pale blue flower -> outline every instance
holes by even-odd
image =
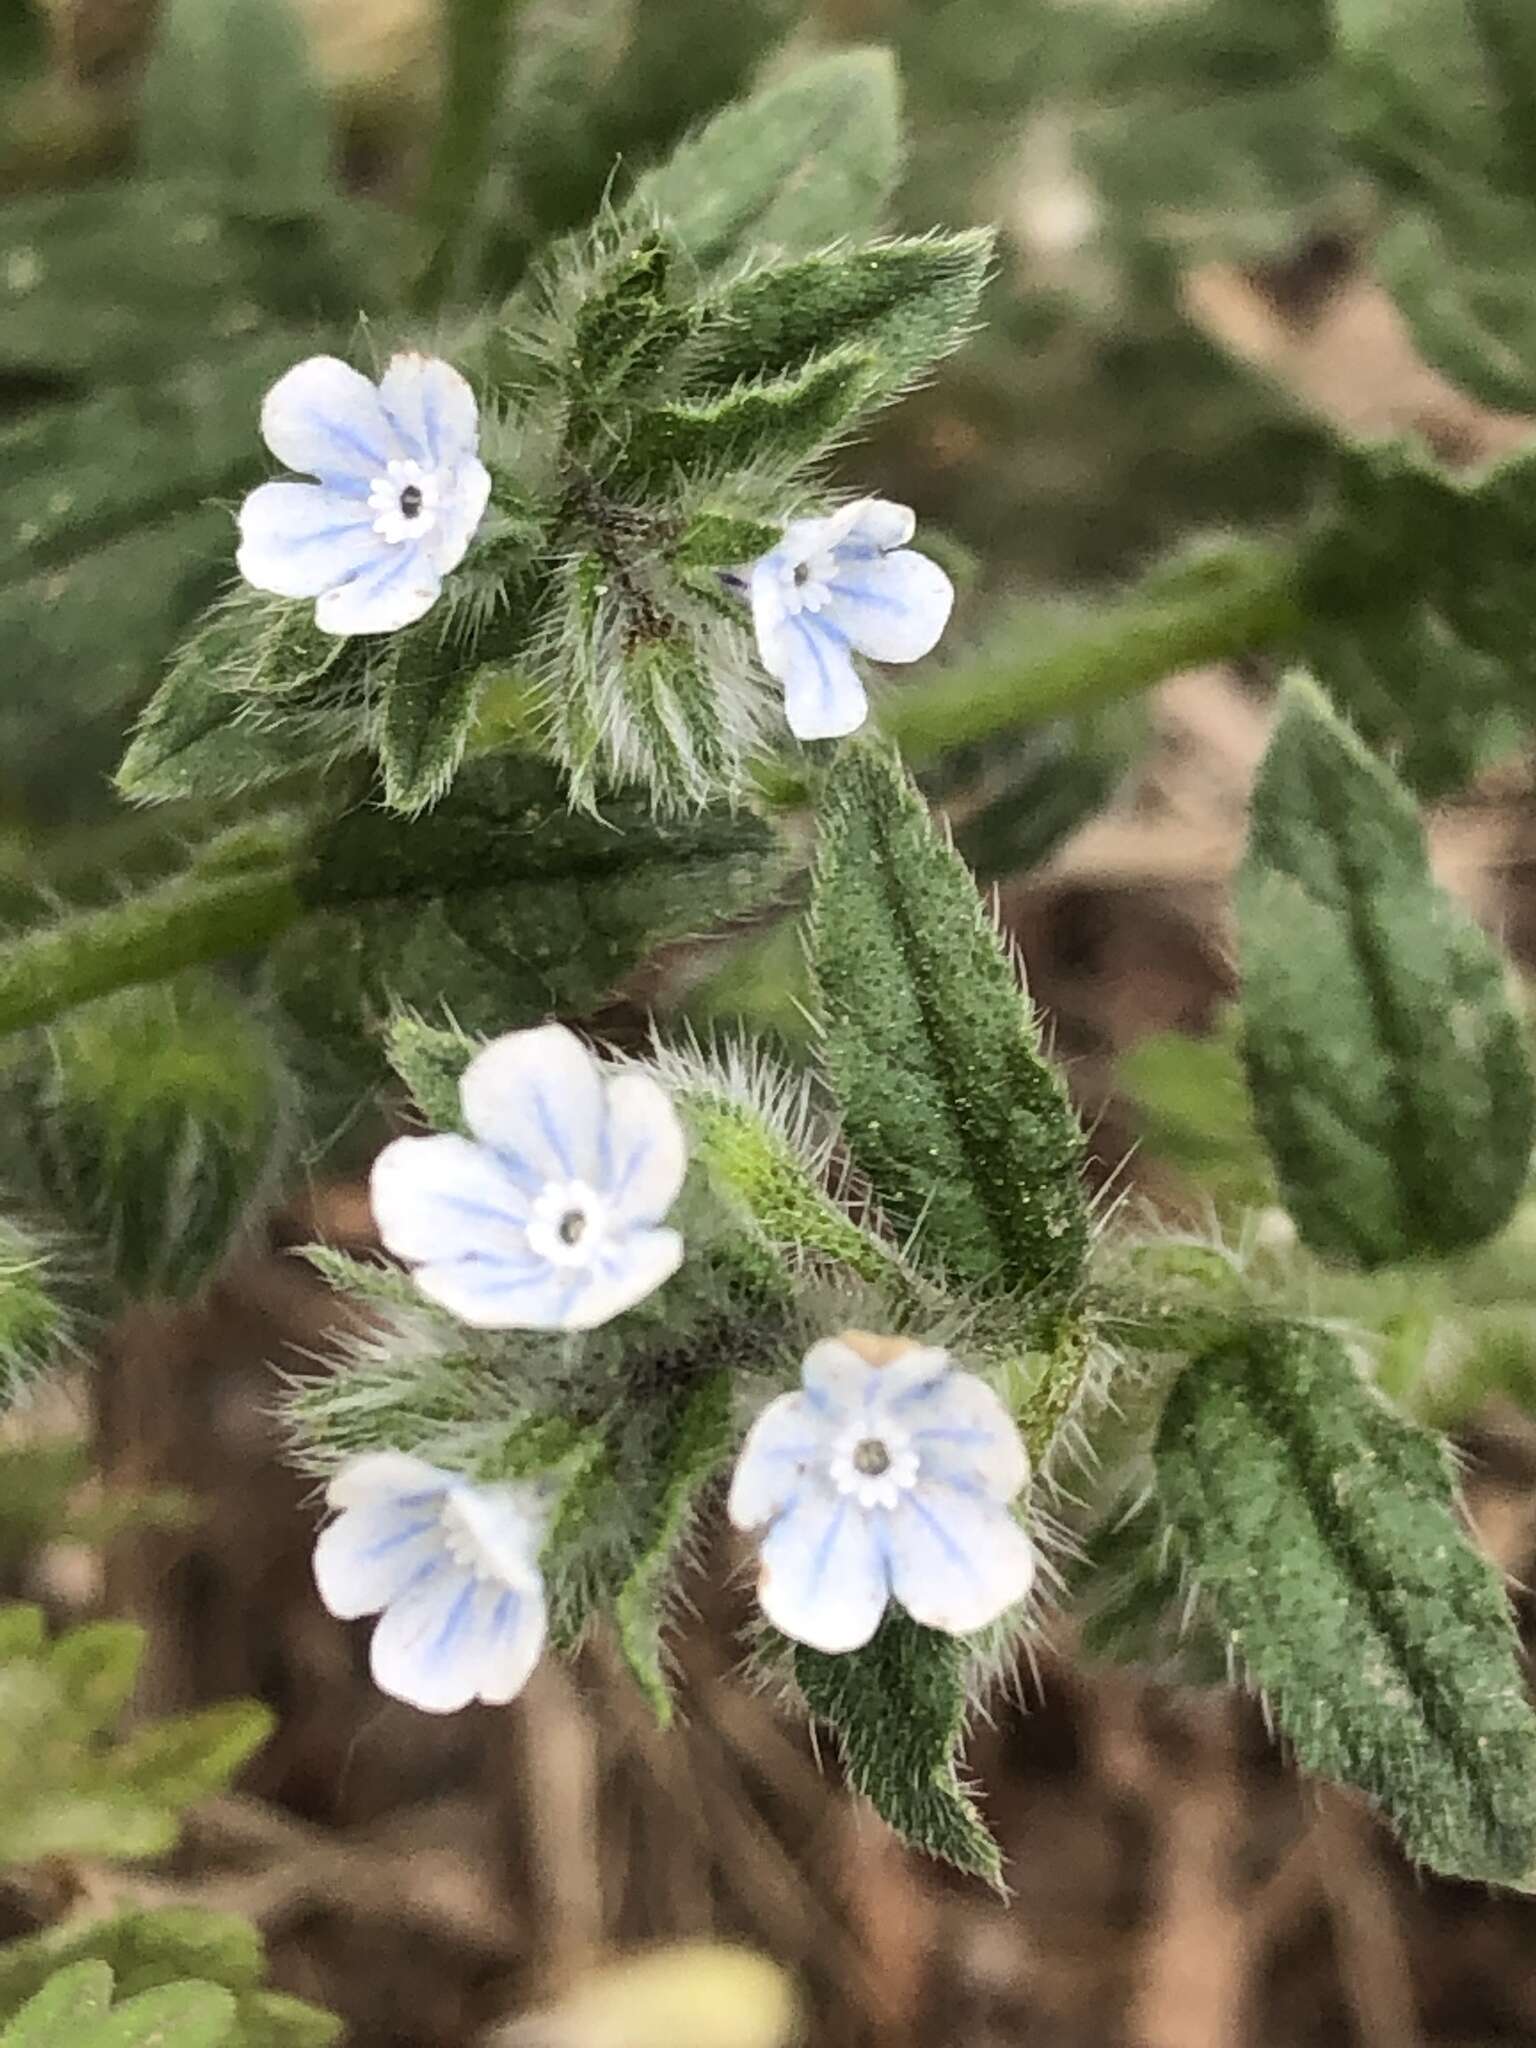
[[[906,546],[916,522],[910,508],[868,497],[823,518],[789,521],[781,541],[746,572],[759,653],[767,672],[784,685],[787,721],[794,735],[805,740],[838,737],[858,729],[868,713],[866,691],[851,657],[857,652],[880,662],[907,663],[931,652],[947,625],[955,594],[949,578],[937,564]]]
[[[242,504],[237,565],[246,582],[285,597],[317,599],[315,621],[323,632],[339,635],[387,633],[418,620],[438,598],[443,577],[460,563],[485,512],[492,482],[477,453],[478,423],[474,393],[460,373],[438,358],[397,353],[377,385],[335,357],[310,357],[286,373],[265,396],[261,420],[262,437],[280,461],[317,482],[278,481],[259,486]]]
[[[633,1071],[606,1072],[570,1031],[554,1024],[501,1037],[476,1056],[461,1079],[461,1105],[469,1137],[447,1134],[397,1139],[378,1156],[370,1180],[374,1213],[385,1247],[415,1266],[414,1279],[423,1294],[466,1323],[487,1328],[586,1330],[606,1322],[653,1292],[678,1268],[684,1247],[679,1232],[661,1226],[685,1179],[687,1142],[669,1097],[655,1081]]]
[[[730,1520],[741,1529],[762,1531],[759,1600],[767,1617],[787,1636],[827,1652],[850,1651],[870,1640],[891,1597],[921,1624],[960,1636],[984,1627],[1026,1596],[1035,1576],[1035,1549],[1008,1506],[1026,1482],[1029,1463],[1017,1430],[998,1396],[979,1377],[954,1369],[944,1350],[914,1347],[888,1366],[872,1366],[848,1342],[835,1338],[815,1345],[803,1363],[803,1388],[773,1400],[752,1428],[739,1457],[729,1497]]]
[[[533,1483],[480,1486],[414,1457],[391,1450],[352,1458],[331,1481],[326,1500],[338,1516],[319,1534],[313,1569],[323,1604],[340,1620],[381,1614],[370,1645],[373,1676],[381,1690],[429,1713],[452,1713],[477,1700],[502,1705],[520,1693],[538,1661],[545,1642],[546,1608],[538,1555],[548,1517],[545,1496]]]

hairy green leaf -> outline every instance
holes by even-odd
[[[671,824],[654,822],[643,800],[629,795],[605,800],[601,817],[570,812],[557,775],[545,762],[498,754],[470,762],[437,809],[409,823],[375,809],[353,811],[322,834],[303,891],[313,914],[281,943],[274,956],[275,983],[294,1020],[355,1058],[359,1039],[373,1039],[400,1005],[412,1006],[433,1023],[448,1015],[467,1032],[496,1033],[593,1007],[659,942],[708,928],[766,898],[777,885],[782,863],[770,828],[748,812],[714,809]]]
[[[72,1225],[96,1245],[118,1286],[134,1297],[187,1297],[201,1286],[274,1183],[287,1147],[287,1085],[274,1045],[249,1009],[212,979],[189,977],[115,995],[70,1013],[51,1034],[49,1065],[36,1090],[34,1135],[48,1188]]]
[[[1158,1496],[1189,1567],[1305,1767],[1363,1790],[1385,1810],[1410,1855],[1444,1874],[1526,1885],[1536,1878],[1536,1722],[1526,1698],[1512,1619],[1497,1575],[1472,1547],[1456,1516],[1448,1460],[1440,1443],[1393,1415],[1357,1375],[1337,1341],[1319,1329],[1254,1329],[1197,1359],[1176,1384],[1160,1427],[1156,1453]]]
[[[872,374],[882,395],[899,390],[960,344],[971,327],[990,263],[994,238],[988,230],[835,248],[790,263],[750,270],[704,303],[698,338],[689,349],[689,377],[729,387],[742,380],[787,374],[825,351],[851,346],[874,360]]]
[[[1243,978],[1243,1052],[1258,1123],[1303,1239],[1319,1251],[1367,1266],[1459,1249],[1491,1235],[1509,1216],[1525,1179],[1536,1117],[1530,1073],[1498,957],[1485,937],[1431,880],[1419,818],[1405,792],[1335,715],[1310,681],[1292,680],[1253,797],[1251,839],[1237,887]]]
[[[967,1715],[964,1645],[891,1609],[868,1646],[837,1657],[799,1645],[794,1656],[795,1676],[811,1712],[836,1731],[851,1782],[905,1841],[1001,1889],[1000,1853],[960,1780],[956,1762]]]
[[[809,61],[756,95],[723,111],[668,161],[639,180],[631,204],[636,217],[658,214],[679,237],[701,269],[712,269],[777,250],[792,255],[876,231],[881,224],[899,167],[899,87],[889,53],[872,48],[845,50]]]
[[[833,351],[787,374],[737,386],[715,398],[676,401],[637,409],[616,467],[618,475],[631,487],[661,486],[671,477],[712,476],[761,463],[789,466],[827,447],[865,407],[880,384],[873,355],[851,346]]]
[[[1339,107],[1346,111],[1357,152],[1392,189],[1402,208],[1380,244],[1383,272],[1430,359],[1485,403],[1525,412],[1536,402],[1536,288],[1522,259],[1536,225],[1536,26],[1520,0],[1332,0]]]
[[[956,1276],[990,1290],[1027,1294],[1049,1315],[1059,1314],[1079,1282],[1088,1240],[1087,1206],[1079,1179],[1082,1139],[1059,1082],[1041,1055],[1037,1023],[1010,960],[965,868],[938,834],[915,787],[890,753],[859,744],[844,751],[826,781],[810,929],[811,958],[824,1022],[823,1060],[842,1110],[851,1153],[895,1219],[920,1229],[916,1249]]]

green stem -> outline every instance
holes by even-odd
[[[74,1005],[128,986],[159,980],[181,969],[261,947],[302,915],[294,866],[274,865],[169,882],[121,904],[77,915],[23,936],[0,953],[0,1034],[43,1023]]]
[[[911,764],[920,765],[951,749],[1132,696],[1179,670],[1293,639],[1303,625],[1297,554],[1279,547],[1235,542],[1201,561],[1158,572],[1125,598],[1084,619],[1044,624],[1045,642],[1017,656],[970,663],[927,685],[891,694],[883,708],[882,725]]]
[[[435,311],[451,297],[458,281],[481,187],[490,164],[496,120],[510,48],[512,21],[521,0],[439,0],[444,42],[442,100],[421,207],[432,250],[414,294],[418,311]]]

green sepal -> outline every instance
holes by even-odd
[[[627,488],[658,488],[679,477],[712,476],[761,464],[789,466],[827,447],[866,407],[880,383],[875,356],[860,348],[841,348],[782,375],[741,384],[714,398],[682,399],[635,409],[615,473]]]
[[[732,1373],[722,1370],[709,1375],[685,1400],[667,1448],[663,1468],[657,1475],[657,1504],[650,1538],[615,1597],[614,1612],[622,1652],[661,1727],[672,1725],[673,1698],[662,1667],[660,1604],[668,1572],[691,1523],[700,1491],[728,1459],[736,1443]]]
[[[900,167],[899,82],[892,56],[880,48],[842,50],[801,65],[761,92],[722,111],[698,134],[638,182],[627,212],[637,219],[660,217],[677,236],[699,268],[708,271],[776,250],[792,255],[813,250],[842,237],[862,237],[880,228]]]
[[[671,552],[672,562],[679,568],[734,568],[749,564],[773,547],[782,536],[782,525],[707,507],[690,519]]]
[[[73,1011],[50,1034],[48,1061],[31,1094],[36,1153],[44,1184],[71,1227],[94,1245],[116,1285],[132,1298],[187,1298],[198,1291],[276,1183],[290,1136],[288,1080],[270,1035],[248,1006],[216,980],[191,975],[145,988],[126,990]]]
[[[732,387],[745,380],[785,375],[828,350],[850,347],[871,360],[871,384],[883,395],[897,392],[958,346],[971,330],[992,258],[993,232],[980,231],[835,247],[792,263],[751,270],[706,301],[687,360],[690,382]]]
[[[1003,1890],[1001,1856],[959,1777],[957,1758],[967,1719],[966,1647],[957,1639],[926,1628],[894,1609],[888,1611],[873,1639],[859,1651],[834,1656],[799,1645],[794,1652],[794,1675],[811,1713],[835,1730],[851,1783],[906,1842]]]
[[[1536,1881],[1536,1719],[1527,1701],[1512,1618],[1497,1574],[1472,1546],[1455,1510],[1450,1463],[1440,1442],[1394,1415],[1360,1377],[1336,1340],[1318,1328],[1254,1328],[1196,1359],[1174,1386],[1156,1439],[1156,1491],[1185,1563],[1305,1768],[1360,1788],[1382,1807],[1410,1856],[1445,1874],[1522,1886]]]
[[[412,1010],[401,1008],[392,1013],[384,1032],[384,1054],[431,1130],[456,1133],[463,1129],[460,1085],[464,1072],[484,1043],[451,1025],[435,1025]]]
[[[940,837],[915,786],[890,752],[856,744],[840,755],[824,785],[809,948],[823,1022],[822,1061],[843,1114],[849,1150],[893,1218],[917,1231],[912,1254],[977,1287],[1023,1297],[1048,1320],[1060,1315],[1079,1284],[1088,1242],[1088,1212],[1079,1177],[1083,1140],[1059,1082],[1041,1055],[1037,1023],[1012,963],[964,865]]]
[[[1536,1108],[1521,1030],[1506,993],[1502,963],[1483,933],[1433,882],[1415,806],[1386,767],[1369,754],[1309,681],[1292,679],[1253,794],[1251,838],[1236,887],[1243,983],[1243,1054],[1258,1123],[1300,1234],[1317,1251],[1367,1266],[1458,1250],[1490,1236],[1509,1217],[1526,1179]]]

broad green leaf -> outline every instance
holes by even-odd
[[[37,1091],[35,1140],[50,1190],[72,1225],[96,1244],[117,1284],[134,1297],[185,1298],[199,1289],[274,1183],[287,1137],[287,1083],[269,1036],[249,1007],[213,979],[186,978],[117,994],[71,1013],[53,1031],[47,1068]]]
[[[236,2002],[230,1993],[217,1986],[182,1983],[162,1986],[142,1993],[80,2031],[73,2048],[223,2048],[231,2042],[236,2020]]]
[[[616,1595],[615,1612],[621,1647],[631,1670],[663,1728],[671,1725],[674,1707],[662,1665],[660,1601],[664,1598],[666,1577],[689,1526],[700,1490],[729,1458],[736,1444],[732,1374],[722,1370],[712,1374],[684,1401],[657,1477],[654,1523],[647,1546]]]
[[[1336,1340],[1318,1328],[1253,1329],[1196,1359],[1174,1386],[1155,1447],[1158,1497],[1189,1569],[1305,1768],[1360,1788],[1383,1808],[1411,1857],[1449,1875],[1524,1886],[1536,1879],[1536,1721],[1527,1700],[1513,1622],[1498,1576],[1468,1541],[1455,1510],[1450,1463],[1440,1443],[1393,1415],[1360,1379]]]
[[[195,1908],[172,1908],[122,1914],[85,1923],[66,1923],[33,1937],[0,1946],[0,2026],[62,1973],[83,1968],[98,1973],[121,2001],[160,1987],[190,1980],[220,1988],[234,1996],[235,2024],[226,2038],[227,2048],[327,2048],[341,2033],[340,2021],[303,2002],[262,1988],[266,1964],[261,1937],[248,1921]],[[79,2036],[69,2033],[57,2048],[78,2048]]]
[[[925,1628],[893,1608],[868,1646],[838,1657],[799,1646],[794,1655],[795,1676],[811,1712],[836,1732],[852,1784],[907,1842],[1001,1889],[1000,1854],[959,1777],[957,1757],[966,1722],[965,1646],[953,1638]]]
[[[1083,1141],[1059,1082],[1041,1055],[1037,1022],[1014,968],[967,871],[936,830],[916,789],[893,756],[873,746],[853,745],[838,758],[825,785],[810,930],[811,957],[824,1025],[822,1060],[843,1113],[848,1147],[894,1219],[920,1228],[916,1253],[975,1286],[1021,1296],[1050,1317],[1060,1314],[1080,1280],[1088,1237],[1087,1205],[1079,1177]]]
[[[1243,987],[1243,1052],[1258,1126],[1274,1161],[1284,1200],[1306,1242],[1320,1252],[1367,1266],[1461,1249],[1491,1235],[1509,1216],[1526,1178],[1536,1112],[1521,1031],[1505,990],[1503,965],[1487,939],[1430,877],[1421,827],[1410,798],[1303,678],[1291,681],[1253,796],[1251,838],[1237,888]]]
[[[296,217],[314,211],[330,189],[331,135],[319,84],[309,64],[304,31],[288,0],[169,0],[160,11],[154,45],[145,78],[139,144],[141,163],[152,178],[199,180],[220,193],[224,203],[261,217]]]
[[[353,811],[322,835],[304,892],[315,914],[281,944],[276,957],[277,982],[294,1017],[322,1034],[373,1035],[402,1003],[435,1021],[446,1011],[467,1031],[492,1033],[591,1008],[658,943],[738,913],[772,893],[782,868],[771,829],[749,813],[714,809],[671,824],[653,822],[642,799],[628,795],[605,802],[600,818],[570,812],[557,776],[545,763],[498,754],[468,763],[449,797],[422,818],[406,822],[374,809]]]
[[[1477,472],[1450,473],[1410,443],[1339,445],[1332,456],[1333,502],[1303,557],[1301,652],[1373,745],[1389,749],[1404,780],[1430,797],[1459,785],[1488,757],[1516,746],[1536,707],[1536,675],[1522,567],[1536,543],[1536,452],[1525,448]]]
[[[1536,288],[1521,257],[1536,228],[1536,28],[1525,0],[1333,0],[1338,105],[1350,125],[1357,154],[1390,186],[1399,205],[1380,242],[1381,268],[1425,352],[1447,375],[1489,405],[1526,412],[1536,403]]]
[[[240,1768],[270,1739],[275,1724],[272,1711],[257,1701],[233,1701],[157,1722],[129,1734],[117,1749],[113,1762],[113,1776],[121,1785],[172,1807],[183,1807],[224,1788]]]
[[[112,1971],[104,1963],[84,1962],[59,1971],[28,2003],[0,2036],[0,2048],[74,2048],[90,2023],[109,2010],[113,1985]]]
[[[800,254],[841,239],[863,237],[881,226],[900,165],[899,92],[896,70],[887,51],[873,48],[845,50],[809,61],[758,94],[723,111],[667,162],[638,181],[629,212],[660,215],[702,269],[709,270],[769,253]]]

